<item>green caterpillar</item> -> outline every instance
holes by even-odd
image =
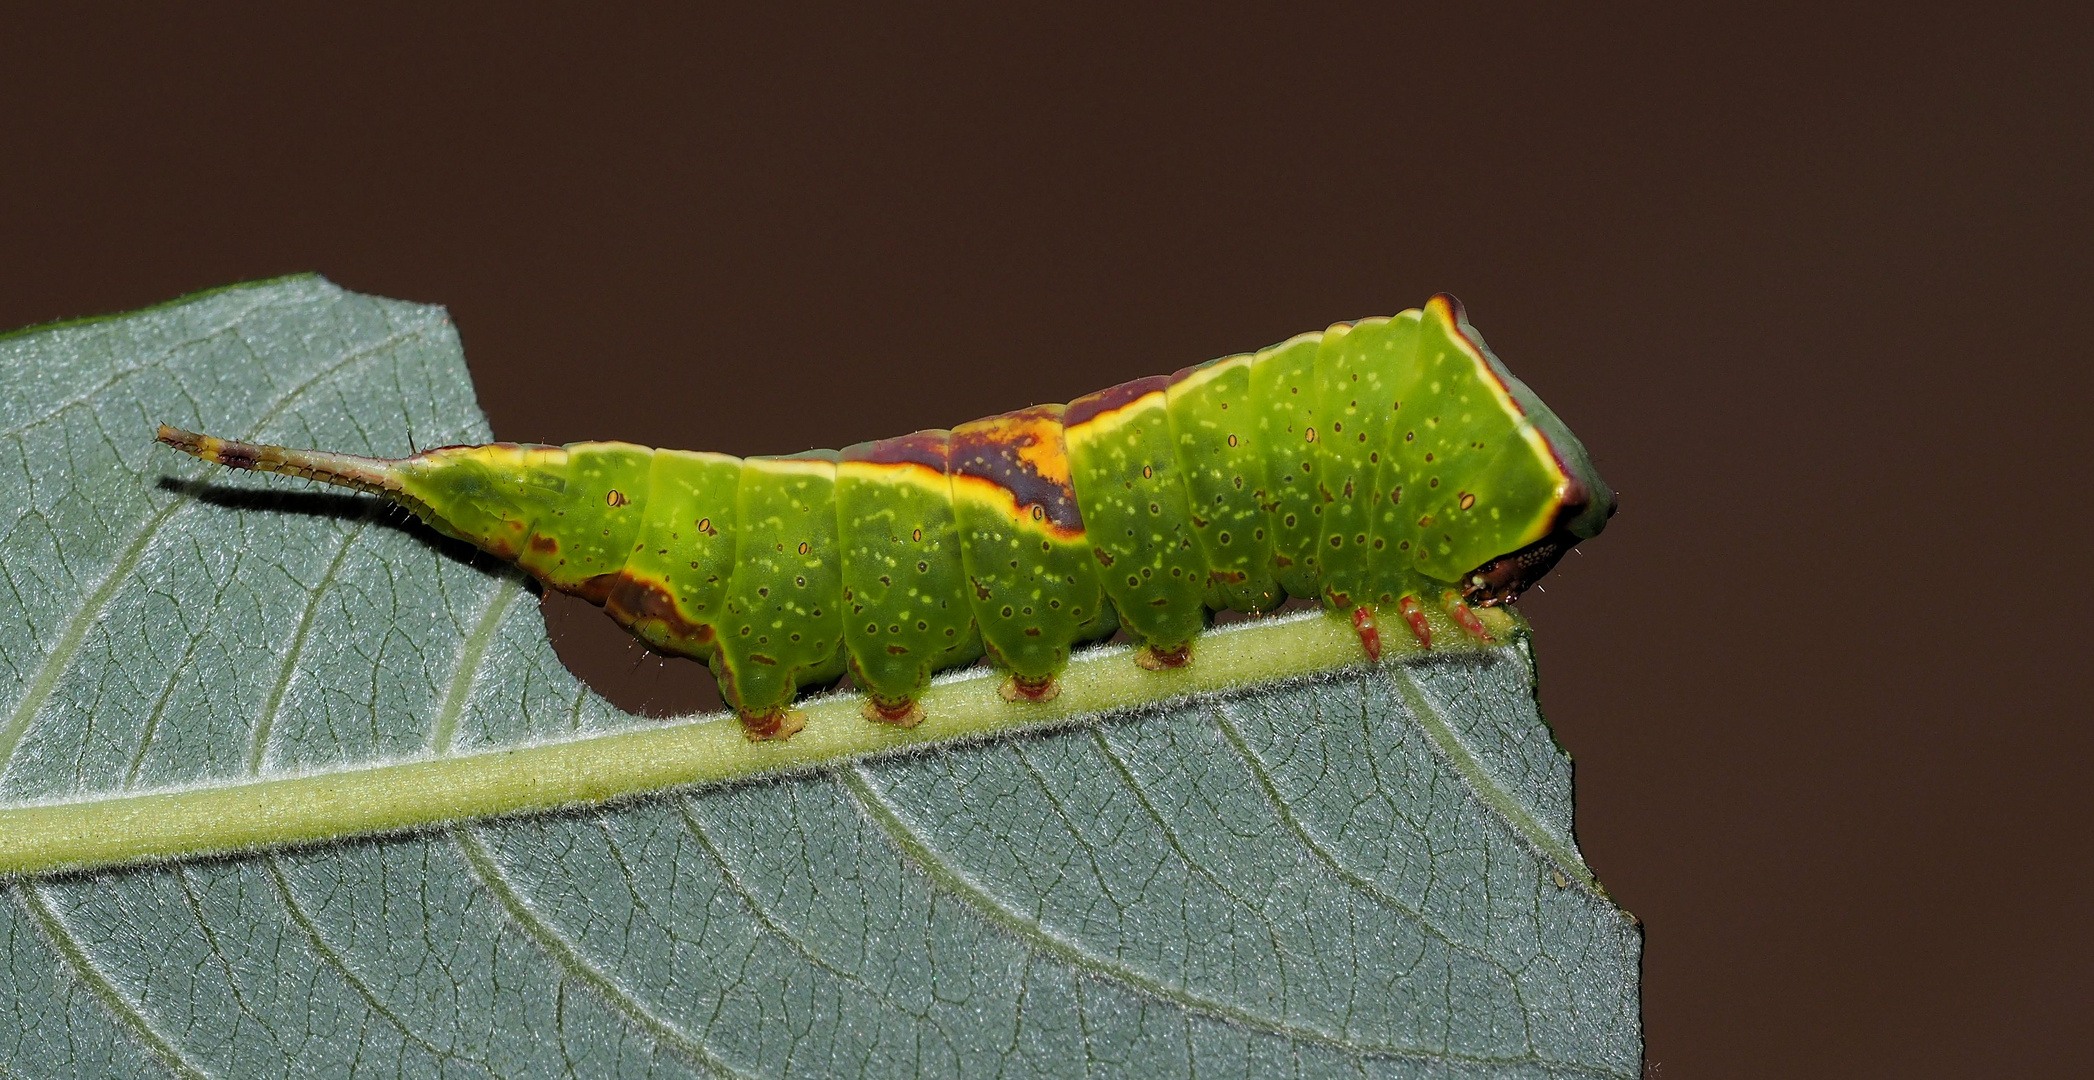
[[[751,739],[789,737],[804,721],[789,708],[799,687],[854,676],[874,720],[909,725],[922,718],[917,701],[934,672],[989,657],[1008,670],[1006,698],[1050,699],[1073,645],[1128,630],[1145,667],[1185,665],[1212,609],[1267,612],[1291,595],[1350,614],[1370,657],[1381,654],[1376,611],[1397,610],[1423,646],[1431,646],[1423,604],[1440,605],[1467,634],[1489,637],[1472,607],[1510,602],[1611,516],[1615,499],[1568,428],[1487,350],[1453,297],[1438,295],[1421,309],[1329,327],[1262,350],[1122,384],[1078,399],[834,451],[747,458],[603,442],[445,447],[391,460],[246,444],[160,427],[159,441],[209,461],[354,487],[402,504],[439,531],[518,563],[548,586],[590,599],[654,649],[708,661]]]

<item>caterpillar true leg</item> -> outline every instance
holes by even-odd
[[[1379,661],[1383,651],[1383,645],[1375,615],[1374,609],[1371,605],[1361,604],[1353,608],[1351,618],[1352,624],[1370,661]]]
[[[1494,640],[1479,618],[1458,593],[1450,589],[1443,592],[1442,599],[1442,607],[1461,629],[1471,637],[1479,641],[1488,643]]]
[[[1432,648],[1432,634],[1423,609],[1415,595],[1407,594],[1399,599],[1399,611],[1420,646],[1425,649]]]

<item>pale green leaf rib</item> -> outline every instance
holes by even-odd
[[[462,643],[457,662],[457,673],[451,681],[446,698],[432,730],[430,744],[433,753],[442,757],[450,750],[467,697],[480,674],[483,659],[504,617],[522,590],[505,583],[493,591],[470,635]],[[507,812],[497,808],[496,814]]]
[[[73,660],[87,634],[103,614],[118,589],[127,583],[153,541],[164,533],[170,520],[179,512],[193,505],[196,488],[190,487],[168,501],[143,524],[111,568],[68,623],[4,725],[0,725],[0,774],[4,774],[18,745],[48,697]],[[386,338],[364,350],[347,354],[282,394],[242,437],[249,440],[259,439],[268,426],[312,387],[351,364],[414,335],[402,334]],[[205,474],[224,471],[220,466],[212,465]]]
[[[154,1028],[140,1006],[121,990],[100,970],[81,944],[51,907],[41,888],[33,883],[25,883],[17,890],[20,903],[43,932],[52,948],[64,959],[74,975],[144,1047],[156,1059],[176,1075],[187,1080],[209,1080],[209,1075],[184,1058],[175,1045]]]
[[[1493,778],[1462,739],[1455,733],[1440,710],[1429,701],[1412,675],[1398,666],[1393,673],[1393,684],[1463,780],[1527,842],[1552,862],[1557,870],[1568,879],[1599,896],[1606,896],[1598,881],[1579,855],[1538,822],[1525,806]]]
[[[1225,707],[1217,706],[1210,711],[1217,728],[1253,777],[1275,816],[1299,844],[1348,887],[1415,920],[1443,943],[1476,956],[1510,976],[1502,964],[1471,944],[1458,940],[1431,919],[1426,912],[1385,889],[1343,859],[1303,821],[1273,781],[1268,763],[1253,750]],[[1392,673],[1391,679],[1406,679],[1408,674]]]
[[[1048,703],[1009,703],[996,694],[1001,676],[984,668],[937,682],[924,697],[926,721],[912,730],[873,724],[862,717],[863,698],[839,695],[807,702],[808,728],[784,743],[750,743],[733,717],[724,715],[480,753],[449,755],[153,792],[124,793],[0,808],[0,875],[63,872],[407,831],[465,820],[608,802],[667,788],[778,773],[1012,731],[1057,726],[1112,712],[1293,678],[1357,662],[1357,644],[1342,621],[1313,612],[1228,626],[1203,639],[1199,659],[1187,668],[1155,673],[1138,667],[1126,648],[1092,650],[1073,661],[1060,698]],[[460,672],[474,672],[520,588],[498,587],[460,651]],[[473,680],[469,674],[450,683],[431,740],[448,747]]]
[[[299,660],[323,599],[342,568],[343,564],[373,518],[368,512],[345,535],[335,555],[315,584],[279,666],[279,674],[254,728],[247,763],[247,773],[252,776],[262,771],[271,733],[284,697],[296,673]]]
[[[719,870],[722,880],[766,931],[783,941],[809,963],[840,978],[863,985],[860,977],[837,966],[819,955],[812,946],[777,920],[762,901],[743,882],[740,875],[691,810],[688,799],[677,799],[676,809],[686,828]]]
[[[204,637],[200,634],[190,637],[154,705],[144,722],[137,749],[132,756],[125,773],[122,789],[127,792],[133,789],[153,742],[153,738],[178,685],[180,676],[189,668]]]
[[[186,501],[178,499],[165,504],[140,530],[69,622],[0,730],[0,774],[4,774],[15,750],[87,635],[118,588],[124,585],[161,528]]]
[[[1394,896],[1349,867],[1312,836],[1284,800],[1241,735],[1227,719],[1225,707],[1210,709],[1218,728],[1259,785],[1274,814],[1298,843],[1354,890],[1416,921],[1423,929],[1450,948],[1462,951],[1493,967],[1511,981],[1512,975],[1501,962],[1469,943],[1459,941],[1435,923],[1424,912]],[[1174,847],[1178,845],[1175,835],[1143,790],[1140,781],[1103,732],[1094,732],[1094,741],[1167,836],[1171,836]],[[1181,855],[1190,863],[1194,861],[1179,848]]]
[[[746,1075],[727,1066],[701,1041],[660,1016],[596,966],[553,927],[537,916],[508,880],[493,854],[471,828],[460,828],[452,835],[474,872],[511,918],[563,971],[604,998],[651,1035],[719,1076],[738,1077]]]
[[[1478,1065],[1537,1064],[1581,1075],[1606,1075],[1605,1071],[1543,1059],[1535,1055],[1501,1056],[1469,1054],[1366,1041],[1256,1013],[1164,982],[1128,964],[1088,950],[1024,912],[1013,909],[969,877],[929,843],[872,784],[860,767],[843,767],[835,774],[857,804],[941,889],[967,902],[990,922],[1015,935],[1036,950],[1093,975],[1118,982],[1144,996],[1222,1018],[1234,1024],[1279,1035],[1303,1043],[1318,1044],[1360,1055],[1452,1061]]]
[[[272,855],[264,860],[273,886],[287,915],[306,937],[319,957],[361,998],[372,1012],[380,1016],[403,1036],[433,1057],[440,1059],[450,1057],[449,1052],[437,1046],[417,1030],[373,990],[369,983],[353,969],[342,953],[329,943],[320,928],[297,900],[277,858]]]

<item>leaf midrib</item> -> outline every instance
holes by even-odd
[[[1357,640],[1343,619],[1307,612],[1222,627],[1204,638],[1201,660],[1185,668],[1153,673],[1131,663],[1125,646],[1088,650],[1072,660],[1060,699],[1015,705],[999,698],[995,672],[977,668],[934,682],[923,699],[929,718],[912,730],[865,722],[860,697],[837,695],[807,701],[808,728],[786,742],[749,743],[730,714],[536,742],[465,754],[438,754],[253,779],[0,806],[0,875],[59,872],[389,833],[524,812],[609,802],[664,788],[796,771],[926,746],[1087,721],[1127,710],[1184,701],[1197,694],[1238,691],[1359,665]],[[432,740],[446,746],[471,688],[454,684],[447,692]],[[460,661],[485,656],[503,612],[489,608],[461,648]],[[502,582],[488,602],[504,609],[522,589]],[[1507,647],[1449,645],[1438,653]]]

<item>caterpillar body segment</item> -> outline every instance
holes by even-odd
[[[736,559],[726,596],[713,664],[724,698],[733,703],[753,736],[785,738],[805,722],[787,708],[801,685],[836,681],[844,672],[840,546],[834,496],[837,455],[831,450],[792,457],[744,459],[736,500]]]
[[[745,462],[729,455],[658,449],[653,454],[639,532],[624,567],[605,583],[602,604],[614,619],[657,650],[709,661],[717,655],[715,644],[737,558],[739,490]],[[607,512],[617,500],[607,491],[603,494]]]
[[[1409,394],[1419,318],[1415,312],[1388,319],[1361,320],[1332,348],[1328,339],[1318,355],[1316,420],[1321,451],[1315,505],[1324,598],[1333,608],[1346,609],[1358,603],[1388,603],[1411,584],[1408,566],[1390,554],[1389,522],[1401,509],[1390,500],[1399,479],[1391,437],[1402,398]]]
[[[612,442],[445,447],[394,460],[232,442],[162,427],[160,441],[207,460],[346,486],[392,498],[444,533],[516,562],[548,586],[590,599],[654,649],[708,662],[752,738],[787,737],[804,723],[790,706],[799,688],[853,675],[873,720],[909,725],[921,718],[918,700],[935,672],[988,656],[1008,671],[1007,698],[1051,698],[1072,646],[1127,629],[1150,668],[1192,663],[1211,610],[1268,611],[1292,595],[1348,613],[1368,655],[1378,658],[1389,613],[1429,648],[1428,605],[1440,608],[1463,633],[1489,638],[1471,606],[1510,602],[1612,514],[1613,496],[1570,431],[1485,348],[1454,300],[1442,294],[1420,309],[1333,326],[1261,350],[962,425],[828,451],[749,459]]]
[[[1251,366],[1250,397],[1259,416],[1257,435],[1270,486],[1265,510],[1272,543],[1274,576],[1290,597],[1317,597],[1321,580],[1316,522],[1320,516],[1321,500],[1317,487],[1317,469],[1322,457],[1315,445],[1316,359],[1326,338],[1342,338],[1351,327],[1338,323],[1320,334],[1305,334],[1259,353]]]
[[[1251,374],[1256,355],[1242,354],[1183,369],[1172,376],[1166,392],[1167,413],[1194,535],[1209,568],[1203,602],[1209,609],[1263,613],[1285,601],[1287,594],[1275,576],[1267,504],[1271,487],[1258,430],[1259,419],[1251,393]]]
[[[1147,660],[1164,667],[1183,660],[1194,636],[1205,627],[1209,563],[1199,543],[1175,448],[1167,402],[1170,377],[1158,376],[1122,384],[1078,399],[1067,407],[1063,422],[1071,469],[1096,574],[1124,626],[1148,647]]]
[[[1118,626],[1117,614],[1105,599],[1071,479],[1060,405],[1044,405],[975,421],[952,430],[948,472],[967,580],[966,589],[987,655],[1011,671],[1016,696],[1040,699],[1053,695],[1053,678],[1065,667],[1071,645],[1110,636]]]
[[[951,432],[939,430],[855,445],[842,451],[837,468],[836,509],[840,528],[844,640],[852,677],[868,695],[871,718],[910,726],[922,718],[914,702],[936,671],[975,662],[983,653],[948,475]]]

